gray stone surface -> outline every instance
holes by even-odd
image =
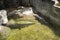
[[[53,6],[51,2],[52,1],[48,1],[36,0],[30,0],[30,4],[34,7],[33,8],[39,12],[41,13],[39,14],[41,14],[46,17],[44,19],[53,26],[60,26],[59,23],[60,25],[60,10],[59,12],[60,9],[56,7]]]

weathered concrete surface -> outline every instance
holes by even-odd
[[[53,26],[60,26],[60,17],[59,19],[60,15],[60,10],[59,12],[60,9],[53,6],[53,3],[51,1],[47,1],[37,0],[30,0],[30,4],[34,7],[33,8],[39,12],[40,12],[41,15],[43,15],[45,20]]]

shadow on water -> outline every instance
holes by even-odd
[[[30,24],[11,24],[7,25],[9,28],[14,29],[20,29],[26,27],[27,27],[34,24],[34,23]]]

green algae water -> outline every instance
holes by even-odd
[[[48,26],[41,23],[37,20],[35,19],[37,18],[33,17],[29,18],[29,16],[24,16],[26,17],[20,18],[16,19],[18,18],[14,19],[11,19],[9,20],[9,24],[11,24],[11,26],[9,25],[7,28],[6,26],[4,30],[3,29],[3,33],[5,34],[0,33],[0,40],[60,40],[60,38],[57,36],[55,34],[52,30],[52,28],[51,30]],[[27,23],[29,19],[29,22],[32,22],[30,23]],[[7,31],[5,32],[4,32],[5,29]],[[22,20],[24,21],[21,21]],[[26,24],[25,25],[25,23],[26,23]],[[19,24],[19,25],[18,26],[18,24]],[[29,24],[29,25],[28,26],[28,24]],[[22,26],[21,27],[21,25],[22,25]],[[6,35],[6,33],[7,33],[7,34]],[[2,34],[2,35],[1,36],[1,34]]]

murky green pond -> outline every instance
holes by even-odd
[[[36,21],[35,17],[28,18],[30,17],[28,15],[26,18],[26,16],[22,18],[18,18],[14,19],[14,18],[9,20],[9,24],[11,24],[7,26],[9,27],[2,27],[5,29],[0,30],[3,32],[0,32],[0,40],[59,40],[60,38],[56,35],[55,35],[54,31],[50,28],[48,28],[50,27],[41,23],[37,20]]]

